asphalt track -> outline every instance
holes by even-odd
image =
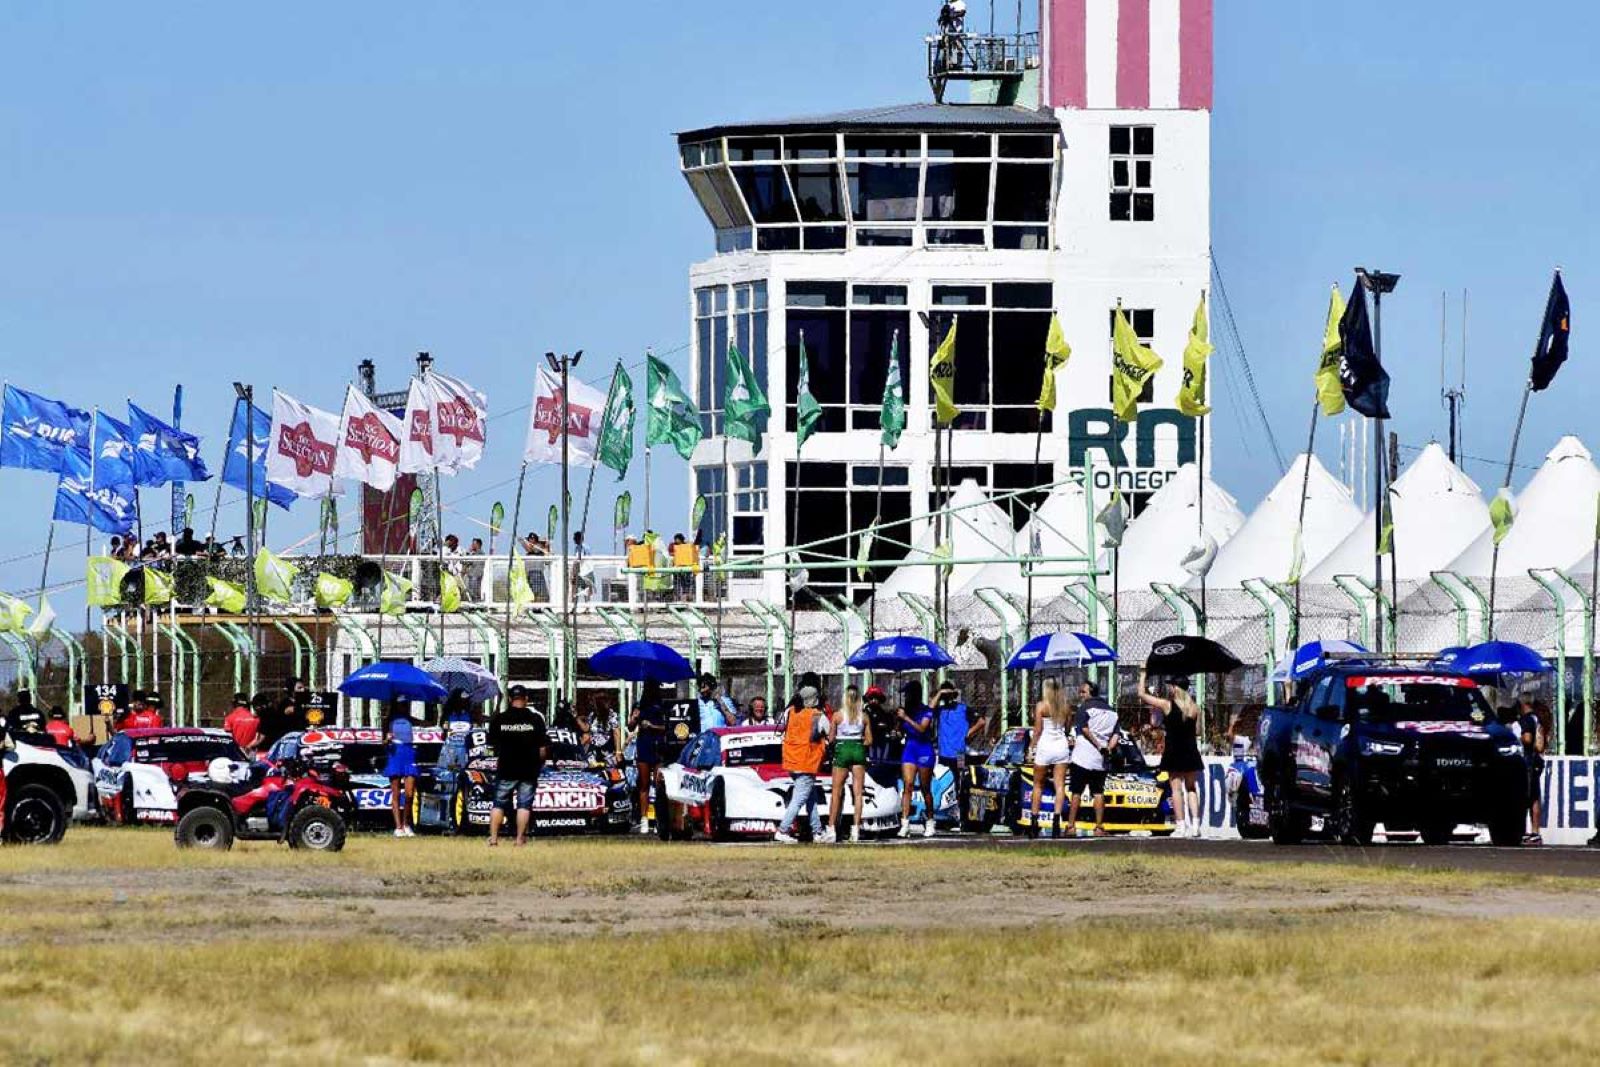
[[[1004,835],[949,834],[930,839],[893,839],[850,847],[883,848],[1022,849],[1044,847],[1082,848],[1115,854],[1265,863],[1317,863],[1355,866],[1600,879],[1600,848],[1553,846],[1506,848],[1474,844],[1429,846],[1418,843],[1378,844],[1362,848],[1314,842],[1296,846],[1277,846],[1268,841],[1159,839],[1122,837],[1085,838],[1056,842],[1046,838],[1032,840]],[[738,844],[715,846],[729,848],[836,847],[809,845]]]

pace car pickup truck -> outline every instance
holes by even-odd
[[[1445,670],[1352,662],[1333,665],[1301,684],[1301,699],[1292,706],[1267,708],[1259,719],[1257,768],[1270,834],[1277,844],[1297,844],[1310,830],[1315,817],[1332,837],[1347,844],[1369,844],[1379,822],[1386,832],[1416,830],[1428,844],[1448,843],[1457,824],[1484,824],[1496,845],[1520,844],[1524,823],[1527,778],[1519,738],[1497,722],[1474,679]]]

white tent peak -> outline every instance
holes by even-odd
[[[1087,531],[1086,498],[1078,482],[1064,482],[1053,489],[1015,538],[1016,555],[1030,555],[1033,542],[1037,538],[1040,557],[1083,557]],[[985,566],[962,587],[969,592],[984,588],[991,588],[1019,595],[1025,595],[1028,583],[1020,565],[1013,563],[993,563]],[[1058,595],[1065,590],[1068,580],[1062,577],[1040,576],[1034,579],[1034,595],[1036,602]],[[1066,563],[1041,564],[1043,570],[1060,571],[1071,567]],[[1101,536],[1097,525],[1095,537]]]
[[[1588,559],[1593,546],[1597,498],[1600,494],[1600,474],[1588,451],[1576,437],[1566,436],[1560,439],[1516,499],[1515,523],[1499,547],[1498,574],[1502,577],[1526,578],[1528,570],[1537,568],[1569,569]],[[1446,569],[1472,578],[1488,578],[1494,561],[1493,530],[1485,530]]]
[[[1196,464],[1184,464],[1150,498],[1141,512],[1128,527],[1119,555],[1120,580],[1124,588],[1142,588],[1155,581],[1180,585],[1191,579],[1181,562],[1199,540],[1200,475]],[[1204,484],[1205,530],[1219,546],[1226,544],[1246,522],[1234,497],[1207,476]],[[1109,568],[1110,560],[1108,553],[1101,562]]]
[[[1304,526],[1300,541],[1303,546],[1303,573],[1315,567],[1359,524],[1362,516],[1348,489],[1332,476],[1314,455],[1303,453],[1296,457],[1290,468],[1218,554],[1207,581],[1211,588],[1239,587],[1249,577],[1284,582],[1293,568],[1302,484],[1307,485]],[[1192,579],[1189,584],[1198,588],[1199,579]]]
[[[964,479],[951,496],[949,520],[943,540],[950,546],[952,559],[992,558],[1012,555],[1015,535],[1009,515],[991,500],[974,479]],[[903,592],[913,592],[929,597],[933,596],[937,566],[912,566],[897,569],[880,587],[880,594],[894,597]],[[932,559],[939,542],[931,522],[904,558],[908,560]],[[948,589],[953,594],[964,588],[984,567],[980,564],[957,564],[952,567]]]

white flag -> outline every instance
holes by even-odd
[[[484,395],[456,379],[430,372],[412,381],[408,397],[398,470],[404,474],[435,470],[449,474],[474,467],[482,456],[485,444],[486,402]]]
[[[371,400],[351,385],[347,390],[335,469],[336,476],[360,481],[380,491],[387,491],[393,487],[400,457],[402,428],[400,420],[373,404]]]
[[[56,613],[47,598],[41,595],[38,610],[27,630],[28,635],[37,638],[47,637],[57,618]]]
[[[274,389],[273,396],[273,419],[265,461],[268,481],[285,487],[304,497],[325,497],[335,493],[333,477],[340,424],[339,416],[304,404]]]
[[[535,464],[560,463],[562,454],[561,410],[562,405],[560,376],[546,367],[538,369],[524,454],[525,462]],[[568,384],[567,413],[569,463],[575,466],[594,466],[607,397],[598,389],[569,377]]]

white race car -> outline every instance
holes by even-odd
[[[152,728],[121,731],[104,744],[93,761],[94,786],[100,807],[110,821],[124,824],[177,822],[176,785],[194,777],[207,780],[211,761],[221,757],[233,762],[249,762],[229,733],[218,729],[178,728]]]
[[[782,766],[782,731],[775,727],[716,728],[702,732],[687,744],[676,762],[660,768],[654,788],[658,831],[663,839],[686,838],[699,834],[717,840],[773,837],[791,796],[792,777]],[[865,782],[861,826],[862,834],[894,832],[900,826],[900,796],[897,786],[876,781],[870,774]],[[831,792],[831,770],[824,764],[816,800],[825,820]],[[847,783],[841,810],[841,824],[854,821],[854,795]],[[810,823],[802,816],[796,826],[803,831]]]

